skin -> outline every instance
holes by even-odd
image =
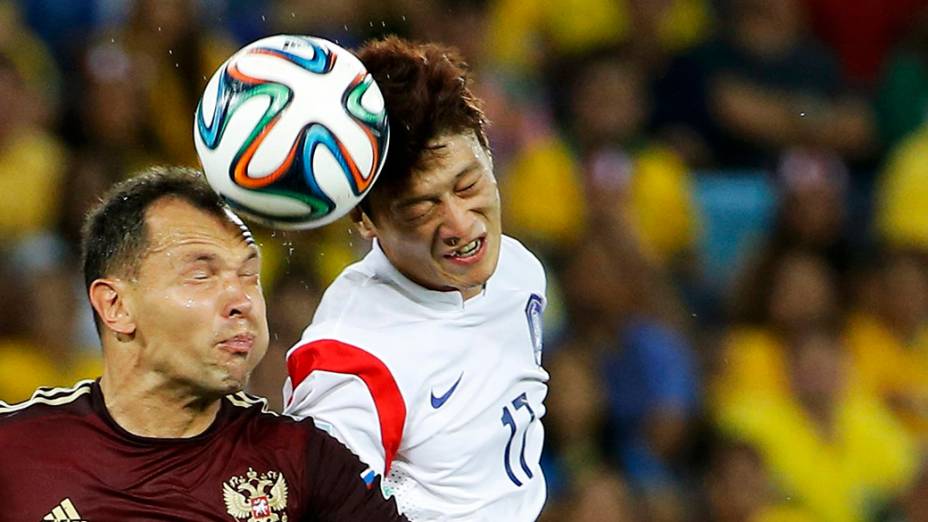
[[[250,234],[237,218],[224,220],[198,209],[178,198],[163,198],[150,206],[145,217],[149,244],[132,276],[110,276],[96,280],[90,287],[90,298],[103,323],[104,374],[100,382],[109,412],[123,428],[138,435],[157,437],[190,437],[203,432],[215,418],[222,396],[243,389],[253,369],[264,356],[269,342],[265,303],[259,280],[260,258]]]
[[[428,145],[437,154],[426,166],[414,174],[407,188],[399,194],[388,196],[374,192],[371,204],[373,217],[361,213],[357,224],[362,236],[368,239],[376,238],[387,258],[406,277],[428,289],[460,292],[465,300],[478,295],[496,268],[500,252],[501,232],[500,199],[490,157],[472,132],[437,137]],[[477,238],[480,246],[472,258],[455,258],[451,254]]]

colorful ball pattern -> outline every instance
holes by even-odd
[[[219,68],[209,82],[196,110],[194,130],[196,148],[209,183],[236,212],[269,226],[285,229],[313,228],[331,223],[351,210],[370,189],[383,166],[389,143],[389,127],[383,97],[371,75],[352,53],[327,40],[305,36],[278,35],[259,40],[242,48]]]

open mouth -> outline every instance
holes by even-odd
[[[476,255],[483,243],[483,238],[479,238],[470,242],[449,254],[449,257],[458,258],[467,258]]]
[[[470,264],[479,260],[486,249],[486,240],[484,236],[471,241],[452,251],[444,255],[444,257],[458,264]]]

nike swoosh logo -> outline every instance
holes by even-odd
[[[463,372],[457,380],[447,392],[440,396],[436,397],[433,390],[431,396],[431,404],[434,409],[438,409],[448,400],[455,390],[463,377]]]

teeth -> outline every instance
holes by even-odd
[[[465,245],[453,254],[457,257],[468,257],[474,254],[478,248],[480,244],[481,239],[477,239]]]

